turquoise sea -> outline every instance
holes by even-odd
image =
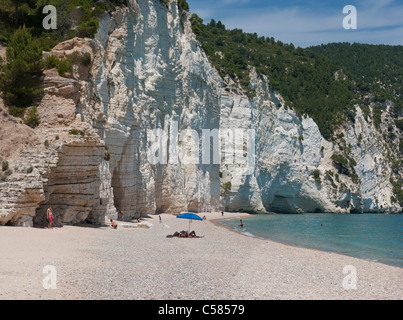
[[[223,225],[247,235],[275,241],[296,246],[333,252],[396,266],[403,267],[403,214],[335,214],[307,213],[305,214],[261,214],[243,218],[244,224],[243,228],[239,227],[240,219],[226,219],[219,222]]]

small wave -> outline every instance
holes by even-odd
[[[238,227],[236,230],[243,234],[247,236],[253,237],[257,237],[255,235],[248,231],[239,229]]]
[[[243,232],[243,234],[249,236],[254,237],[256,236],[251,233],[246,231],[247,232]]]

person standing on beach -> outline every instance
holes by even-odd
[[[48,223],[48,229],[52,229],[53,216],[52,207],[50,203],[48,210],[47,208],[46,218]]]
[[[159,215],[159,223],[161,223],[161,215]]]
[[[223,217],[224,213],[224,212],[222,211],[221,213]]]
[[[124,215],[123,211],[118,212],[120,213],[121,217],[121,221],[123,221]]]

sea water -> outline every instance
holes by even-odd
[[[396,266],[403,267],[403,214],[335,214],[307,213],[305,214],[261,214],[243,218],[244,226],[239,228],[240,219],[230,219],[220,220],[221,224],[247,235],[275,241],[296,246],[333,252]]]

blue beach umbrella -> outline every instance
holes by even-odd
[[[190,232],[190,224],[192,220],[198,220],[203,221],[203,219],[196,214],[192,213],[183,213],[181,214],[176,216],[177,218],[188,219],[189,219],[189,228],[188,232]]]

